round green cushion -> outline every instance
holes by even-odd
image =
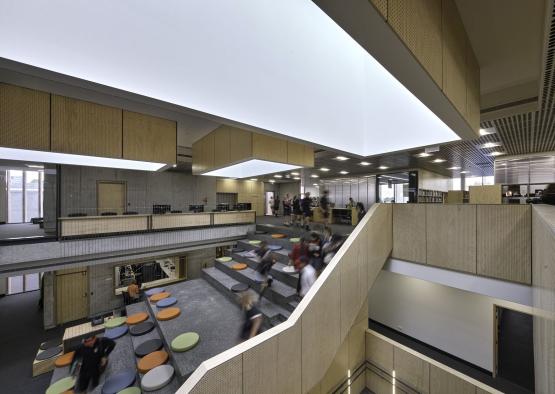
[[[140,388],[136,386],[132,386],[124,389],[118,392],[117,394],[141,394],[141,390]]]
[[[232,258],[228,256],[223,256],[225,257],[221,257],[217,259],[217,261],[222,263],[229,262],[233,259]]]
[[[107,328],[114,328],[122,325],[126,323],[126,317],[117,317],[106,321],[104,325],[106,329]]]
[[[180,352],[184,352],[191,349],[196,346],[200,338],[198,334],[194,332],[186,332],[188,333],[181,334],[174,339],[171,343],[171,347],[173,351]]]
[[[73,388],[75,384],[75,380],[74,378],[70,376],[59,380],[54,383],[46,389],[46,394],[60,394]]]
[[[296,243],[300,242],[300,238],[290,238],[290,242],[292,243]]]
[[[251,240],[248,242],[252,245],[258,245],[262,242],[259,240]]]

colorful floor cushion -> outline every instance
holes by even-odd
[[[168,307],[170,308],[165,308],[161,310],[161,311],[157,313],[156,318],[161,321],[165,321],[173,319],[180,315],[180,309],[176,307]]]
[[[224,256],[216,259],[217,261],[222,263],[229,262],[233,259],[232,258],[228,256]]]
[[[149,318],[148,313],[144,312],[139,312],[128,316],[126,322],[129,325],[135,325],[140,323],[143,322]]]
[[[130,369],[120,372],[116,373],[107,377],[102,388],[102,394],[115,394],[120,391],[128,387],[132,386],[136,379],[137,375],[135,369]]]
[[[126,325],[122,325],[117,327],[105,330],[104,337],[108,338],[113,340],[121,337],[127,333],[128,332],[128,328]]]
[[[146,321],[132,326],[129,329],[129,331],[132,336],[140,336],[146,334],[150,332],[155,328],[155,324],[150,321]]]
[[[140,388],[136,386],[132,386],[124,389],[118,392],[117,394],[141,394],[141,390]]]
[[[161,339],[155,338],[157,339],[154,339],[148,340],[140,344],[135,350],[135,352],[136,356],[141,358],[152,352],[159,350],[163,347],[163,343]]]
[[[285,266],[284,268],[283,266],[283,271],[287,273],[294,273],[295,271],[295,270],[294,266]]]
[[[249,244],[254,245],[259,245],[261,242],[261,240],[249,240]]]
[[[157,302],[156,305],[159,308],[164,308],[168,307],[177,303],[177,299],[174,297],[168,297]]]
[[[162,388],[168,384],[172,380],[174,373],[174,368],[170,365],[161,365],[151,370],[144,375],[141,381],[141,386],[144,391],[153,391],[158,390]]]
[[[37,361],[41,361],[49,359],[54,357],[60,354],[63,350],[61,346],[57,346],[59,347],[50,348],[41,352],[37,354],[36,359]]]
[[[62,340],[60,339],[56,339],[52,340],[42,343],[39,348],[41,350],[46,350],[50,348],[58,347],[58,346],[62,345]]]
[[[126,317],[116,317],[106,321],[104,324],[104,326],[106,329],[113,328],[120,326],[126,323]]]
[[[60,394],[70,390],[74,387],[75,383],[75,379],[74,378],[70,376],[59,380],[54,383],[48,387],[47,391],[46,389],[46,394]]]
[[[245,251],[245,249],[237,247],[232,249],[232,253],[241,253]]]
[[[169,356],[168,353],[163,350],[159,350],[161,351],[156,351],[149,354],[140,359],[137,364],[137,368],[140,373],[145,374],[154,368],[164,364],[168,361]]]
[[[249,288],[249,286],[247,284],[243,283],[239,283],[237,284],[236,284],[231,287],[231,291],[234,293],[240,293],[248,290]]]
[[[55,363],[54,363],[56,367],[64,367],[69,365],[72,363],[74,355],[75,355],[75,351],[71,351],[62,355],[56,359]]]
[[[247,268],[247,264],[243,263],[237,263],[231,266],[233,267],[230,267],[234,270],[243,270]]]
[[[151,296],[149,299],[151,303],[155,303],[161,300],[170,296],[171,294],[168,292],[161,292]]]
[[[171,341],[171,350],[178,352],[184,352],[191,349],[195,347],[199,341],[200,338],[198,334],[194,332],[188,332],[179,335]]]
[[[274,251],[281,250],[282,248],[282,246],[278,245],[269,245],[266,247],[270,250]]]
[[[288,240],[292,243],[296,243],[300,242],[301,239],[297,237],[293,237],[295,238],[291,238]]]
[[[151,296],[155,294],[157,294],[165,291],[165,288],[154,288],[147,290],[144,292],[146,296],[150,297]]]
[[[277,239],[281,239],[286,238],[286,234],[279,233],[275,233],[271,235],[272,238]]]

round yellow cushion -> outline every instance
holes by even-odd
[[[171,308],[166,308],[157,313],[156,317],[158,320],[165,321],[170,320],[180,315],[180,309],[176,307],[169,307]]]
[[[128,325],[134,325],[142,322],[148,319],[148,314],[145,312],[139,312],[128,316],[126,321]]]

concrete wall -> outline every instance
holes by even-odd
[[[216,178],[201,176],[194,176],[185,173],[168,171],[162,172],[151,172],[75,166],[62,166],[61,175],[61,216],[74,212],[85,212],[91,215],[96,215],[97,201],[96,202],[97,181],[125,181],[127,186],[127,210],[142,213],[151,213],[153,204],[170,204],[173,210],[187,211],[189,204],[205,204],[211,209],[216,204]]]
[[[452,189],[452,179],[449,177],[418,168],[418,187],[422,189],[443,191],[447,192],[448,190]]]
[[[189,280],[194,279],[200,278],[201,274],[202,268],[206,267],[210,267],[214,265],[214,261],[216,257],[216,248],[206,248],[208,249],[203,249],[192,251],[186,253],[187,259],[187,276]]]
[[[493,371],[493,349],[494,299],[489,297],[385,271],[382,271],[369,293],[369,317],[374,320],[489,371]]]
[[[45,329],[52,328],[56,326],[56,309],[55,286],[55,276],[54,272],[45,272],[43,278],[43,323]]]

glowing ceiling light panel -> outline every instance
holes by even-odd
[[[0,147],[0,159],[26,161],[59,164],[74,165],[96,167],[103,167],[124,169],[150,171],[157,171],[167,166],[167,164],[150,162],[139,161],[120,159],[60,153],[7,148]]]
[[[98,0],[94,2],[62,0],[50,1],[11,1],[0,13],[0,57],[148,97],[350,153],[365,156],[457,140],[458,136],[311,0],[243,0],[165,1],[161,3],[148,0]],[[343,138],[347,129],[350,138]],[[222,67],[221,58],[228,59]]]
[[[299,168],[299,166],[256,159],[252,159],[247,161],[204,173],[203,175],[223,177],[234,178],[248,178],[277,172],[288,171]]]

